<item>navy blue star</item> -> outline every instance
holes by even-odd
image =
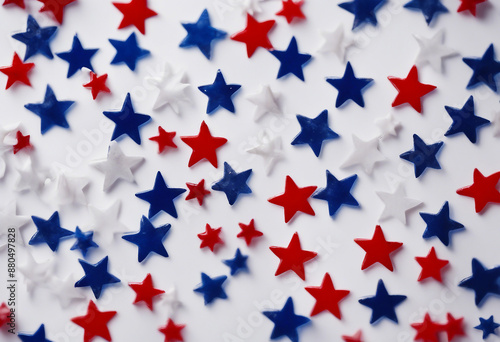
[[[465,228],[462,224],[451,219],[450,220],[449,208],[449,204],[447,200],[440,211],[436,214],[420,213],[420,215],[427,225],[427,226],[423,234],[423,238],[426,239],[436,236],[447,247],[450,243],[450,235],[452,231]]]
[[[449,136],[458,133],[464,133],[467,137],[472,143],[476,143],[477,139],[477,129],[482,126],[486,125],[490,123],[490,121],[481,117],[476,116],[474,110],[474,103],[473,96],[470,96],[467,101],[461,109],[445,106],[446,110],[452,119],[453,123],[445,134],[445,136]]]
[[[79,261],[85,273],[84,277],[83,277],[75,283],[75,287],[91,287],[96,299],[99,299],[103,288],[106,285],[120,282],[120,279],[119,279],[108,272],[108,256],[106,256],[96,264],[92,265],[81,259]]]
[[[488,295],[493,294],[500,295],[500,266],[490,269],[486,269],[478,259],[472,258],[472,275],[469,277],[461,281],[458,285],[465,288],[472,289],[475,293],[475,304],[479,307],[483,304]]]
[[[231,98],[232,98],[233,94],[238,91],[241,87],[241,85],[235,84],[227,84],[221,71],[222,70],[218,70],[216,77],[212,85],[207,85],[199,86],[198,89],[208,97],[208,101],[206,113],[210,115],[217,109],[221,107],[233,113],[235,112],[235,108]]]
[[[137,245],[138,249],[138,261],[141,262],[153,252],[164,257],[168,257],[168,254],[163,244],[163,240],[165,239],[167,232],[172,228],[170,224],[163,225],[157,228],[155,228],[149,220],[144,216],[141,217],[140,228],[139,232],[122,236],[123,239]]]
[[[216,29],[211,26],[209,14],[207,10],[205,9],[200,16],[196,23],[182,23],[182,25],[187,32],[187,35],[179,45],[182,48],[187,48],[195,46],[199,48],[199,49],[207,59],[211,59],[211,51],[212,41],[226,38],[226,32]]]
[[[42,243],[46,243],[52,251],[56,251],[59,245],[60,239],[66,238],[75,234],[67,229],[62,228],[60,224],[59,215],[56,210],[48,220],[46,220],[32,215],[32,220],[37,228],[37,232],[33,235],[29,242],[29,245],[33,245]]]
[[[45,338],[45,331],[44,324],[41,324],[37,331],[35,333],[31,335],[23,334],[19,333],[18,335],[19,339],[23,342],[53,342]]]
[[[72,101],[58,101],[51,87],[47,85],[43,103],[34,103],[26,104],[24,107],[41,118],[41,134],[45,134],[50,129],[55,126],[59,126],[65,128],[69,128],[69,125],[66,119],[66,111],[76,102]]]
[[[121,41],[112,39],[109,39],[109,41],[113,46],[116,50],[116,54],[110,64],[118,64],[125,63],[133,72],[136,68],[136,65],[138,60],[147,56],[151,53],[147,50],[142,48],[138,45],[137,38],[134,31],[125,41]]]
[[[68,78],[75,74],[79,70],[84,67],[85,67],[93,71],[93,68],[90,60],[99,49],[84,49],[77,35],[75,35],[73,39],[72,47],[70,51],[65,52],[61,53],[57,53],[57,56],[69,63],[69,67],[67,77]]]
[[[277,77],[278,79],[284,76],[289,74],[293,74],[301,80],[304,81],[303,69],[302,69],[305,64],[310,61],[311,55],[307,54],[303,54],[299,53],[296,38],[293,36],[286,51],[282,51],[274,50],[270,50],[270,53],[274,55],[280,62],[280,66]]]
[[[76,227],[76,230],[74,236],[77,240],[71,248],[71,250],[74,250],[79,249],[81,252],[84,258],[86,257],[89,248],[97,248],[98,246],[93,240],[93,233],[92,231],[86,232],[82,232],[79,227]]]
[[[436,157],[437,154],[444,143],[443,142],[439,142],[429,145],[425,144],[425,143],[417,134],[413,134],[413,142],[414,146],[413,150],[408,151],[401,154],[399,157],[410,162],[414,164],[415,176],[417,178],[424,172],[426,168],[441,169],[441,167]]]
[[[357,27],[366,22],[371,24],[375,26],[377,25],[377,19],[375,15],[376,11],[384,4],[386,0],[355,0],[339,4],[340,7],[348,11],[354,15],[354,20],[352,30],[356,29]]]
[[[337,108],[341,106],[350,99],[357,103],[360,107],[364,107],[364,100],[362,94],[362,89],[371,83],[374,79],[366,78],[356,78],[352,67],[349,61],[346,67],[345,72],[342,78],[327,78],[326,81],[338,90],[338,94],[336,102],[336,106]]]
[[[224,162],[224,174],[223,178],[216,182],[212,187],[213,190],[220,191],[224,192],[226,194],[229,204],[232,205],[235,203],[240,194],[249,194],[253,192],[247,184],[248,179],[252,173],[252,169],[249,169],[240,173],[236,173],[227,162]]]
[[[229,267],[230,267],[230,273],[232,277],[240,271],[244,271],[248,272],[247,262],[248,256],[242,254],[239,248],[238,248],[233,259],[223,260],[223,263]]]
[[[495,78],[498,73],[500,73],[500,62],[495,60],[495,54],[493,44],[490,44],[483,56],[480,58],[463,58],[464,63],[465,63],[473,70],[473,74],[468,84],[467,85],[467,89],[473,87],[479,83],[482,82],[495,92],[497,92],[497,86]]]
[[[120,111],[116,112],[111,112],[107,111],[103,112],[104,115],[115,123],[115,128],[113,132],[111,140],[114,140],[125,134],[129,136],[133,141],[140,145],[141,143],[141,139],[139,129],[139,127],[150,121],[151,117],[148,115],[136,113],[134,110],[130,95],[130,93],[127,93],[125,100]]]
[[[33,56],[39,53],[45,56],[50,59],[54,58],[49,44],[57,30],[57,26],[53,26],[41,28],[33,17],[29,14],[27,22],[27,27],[26,32],[14,34],[12,37],[26,45],[26,51],[24,61]]]
[[[370,324],[374,324],[384,317],[389,319],[398,324],[398,319],[396,313],[395,308],[405,300],[406,300],[407,296],[403,295],[389,295],[383,281],[380,279],[378,283],[376,292],[375,296],[371,297],[364,298],[359,300],[359,303],[372,309],[372,313],[370,321]]]
[[[206,274],[202,272],[201,275],[201,279],[202,283],[198,287],[194,289],[194,291],[203,294],[205,306],[209,304],[218,298],[223,299],[227,299],[227,295],[222,287],[227,278],[228,277],[224,275],[212,278]]]
[[[347,205],[355,207],[359,207],[359,203],[357,201],[350,192],[352,187],[357,179],[357,175],[355,173],[354,175],[339,181],[338,179],[327,170],[326,169],[326,174],[327,180],[326,187],[319,190],[313,195],[313,199],[314,198],[327,201],[328,203],[329,212],[330,216],[334,216],[342,205]]]
[[[496,331],[495,331],[500,325],[494,321],[494,318],[492,314],[488,319],[480,318],[479,317],[480,323],[479,325],[474,327],[474,328],[482,331],[483,335],[482,336],[483,340],[487,338],[492,334],[497,335]]]
[[[295,145],[308,144],[311,148],[316,156],[319,157],[322,147],[323,141],[334,139],[340,136],[330,128],[328,124],[328,110],[323,110],[315,119],[311,119],[301,115],[297,115],[297,119],[301,127],[301,131],[290,144]]]
[[[433,18],[441,13],[447,13],[448,9],[441,4],[440,0],[411,0],[403,6],[406,8],[415,10],[419,10],[422,12],[427,23],[429,25]]]
[[[281,310],[273,311],[264,311],[263,314],[274,323],[274,327],[272,331],[270,339],[272,340],[277,339],[284,336],[288,337],[292,342],[298,342],[299,338],[297,329],[305,324],[309,323],[310,319],[304,316],[296,315],[294,311],[294,305],[293,300],[290,296],[286,302],[284,306]]]
[[[150,206],[148,214],[148,218],[150,219],[162,210],[170,215],[175,218],[177,218],[177,212],[174,203],[174,199],[187,190],[180,188],[169,188],[166,183],[161,173],[158,170],[156,177],[154,185],[152,190],[147,191],[135,194],[135,196],[145,201],[150,203]]]

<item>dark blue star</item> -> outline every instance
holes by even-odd
[[[116,54],[110,64],[119,64],[124,63],[133,71],[135,70],[136,66],[138,60],[147,56],[151,53],[147,50],[142,48],[138,45],[137,38],[134,31],[125,41],[121,41],[112,39],[109,39],[109,41],[113,46],[116,50]]]
[[[29,242],[29,245],[33,245],[42,243],[46,243],[52,251],[56,251],[59,245],[60,239],[66,238],[75,234],[68,230],[61,227],[60,224],[59,215],[56,210],[48,220],[46,220],[32,215],[32,220],[37,228],[37,232],[33,235]]]
[[[104,115],[115,123],[115,128],[113,132],[111,140],[114,140],[125,134],[129,136],[133,141],[140,145],[141,143],[141,139],[139,129],[139,127],[150,121],[151,117],[148,115],[140,114],[135,112],[133,106],[130,95],[130,93],[127,93],[125,100],[120,111],[116,112],[109,112],[107,111],[103,112]]]
[[[138,261],[141,262],[153,252],[158,254],[164,257],[168,257],[168,254],[163,244],[163,240],[165,239],[167,232],[172,228],[170,224],[163,225],[157,228],[155,228],[149,220],[144,216],[141,217],[140,228],[139,232],[122,236],[123,239],[137,245],[138,249]]]
[[[291,73],[303,81],[304,81],[303,66],[311,59],[311,55],[307,54],[303,54],[299,53],[296,38],[293,36],[286,51],[271,50],[270,53],[274,55],[280,62],[280,66],[277,77],[278,79],[282,77]]]
[[[494,318],[492,314],[488,319],[480,318],[479,317],[480,323],[479,325],[474,327],[474,328],[482,331],[483,333],[482,337],[484,341],[488,337],[492,334],[497,335],[496,331],[495,331],[500,325],[494,321]]]
[[[34,103],[26,104],[24,107],[41,118],[41,134],[45,134],[50,129],[55,126],[59,126],[65,128],[69,128],[69,125],[66,119],[66,111],[76,102],[72,101],[58,101],[51,87],[47,85],[43,103]]]
[[[444,143],[443,142],[439,142],[429,145],[425,144],[425,143],[417,134],[413,134],[413,140],[414,146],[413,150],[408,151],[401,154],[399,157],[410,162],[414,164],[415,176],[417,178],[424,172],[426,168],[442,169],[436,157],[437,154]]]
[[[370,324],[374,324],[384,317],[389,319],[398,324],[398,319],[396,313],[395,308],[405,300],[406,300],[407,296],[401,295],[389,295],[383,281],[380,279],[378,283],[376,292],[375,296],[371,297],[364,298],[359,300],[359,303],[372,309],[372,313],[370,321]]]
[[[482,82],[495,92],[497,91],[497,86],[495,78],[498,73],[500,73],[500,62],[495,60],[495,54],[493,44],[490,44],[488,48],[484,54],[481,58],[463,58],[463,61],[473,70],[473,74],[468,84],[467,85],[467,89],[473,87],[479,83]]]
[[[201,275],[201,279],[202,283],[193,291],[203,294],[205,306],[209,304],[218,298],[223,299],[227,299],[227,295],[222,287],[227,278],[228,277],[224,275],[212,278],[211,278],[206,274],[202,272]]]
[[[244,271],[248,272],[247,262],[248,256],[242,254],[239,248],[238,248],[233,259],[223,260],[223,263],[229,267],[230,267],[230,273],[232,277],[240,271]]]
[[[349,61],[346,67],[345,72],[342,78],[327,78],[326,81],[338,90],[338,94],[336,102],[336,106],[337,108],[341,106],[350,99],[352,100],[360,106],[364,108],[364,100],[362,94],[362,89],[372,82],[374,79],[366,78],[356,78],[352,67]]]
[[[213,190],[220,191],[224,192],[226,194],[229,204],[232,205],[234,204],[240,194],[249,194],[253,192],[247,184],[248,179],[252,173],[252,169],[249,169],[240,173],[236,173],[227,162],[224,162],[224,174],[223,178],[216,182],[212,187]]]
[[[444,6],[443,6],[440,0],[411,0],[403,6],[406,8],[415,10],[419,10],[422,12],[427,23],[429,25],[433,18],[441,13],[445,13],[449,10]]]
[[[288,337],[292,342],[298,342],[299,338],[297,329],[303,325],[309,323],[310,319],[304,316],[296,315],[294,311],[294,305],[293,300],[290,296],[286,302],[284,306],[281,310],[273,311],[264,311],[263,314],[274,323],[274,327],[272,331],[270,339],[272,340],[280,338],[284,336]]]
[[[41,324],[37,331],[35,333],[31,335],[23,334],[19,333],[18,335],[19,339],[23,342],[53,342],[45,338],[45,331],[44,324]]]
[[[449,203],[446,201],[440,211],[436,214],[420,213],[420,215],[427,225],[425,230],[423,234],[423,238],[426,239],[436,236],[447,247],[450,243],[450,235],[452,231],[465,228],[462,224],[451,219],[450,220],[449,207]]]
[[[61,53],[57,53],[57,56],[69,63],[69,67],[67,77],[68,78],[75,74],[79,70],[84,67],[85,67],[93,71],[93,68],[91,64],[91,59],[94,55],[99,49],[84,49],[76,34],[73,39],[72,47],[70,51],[65,52]]]
[[[99,299],[103,288],[106,285],[120,282],[120,279],[119,279],[108,272],[108,255],[96,264],[92,265],[81,259],[79,261],[85,273],[84,277],[75,283],[75,287],[91,287],[96,299]]]
[[[45,56],[50,59],[54,58],[49,44],[54,35],[57,30],[57,26],[53,26],[41,28],[33,17],[29,14],[27,22],[27,27],[26,32],[14,34],[12,37],[26,45],[26,51],[24,61],[33,56],[39,53]]]
[[[152,190],[147,191],[135,194],[135,196],[145,201],[150,203],[150,206],[148,214],[148,218],[150,219],[162,210],[170,215],[175,218],[177,218],[177,212],[174,203],[174,199],[187,190],[180,188],[169,188],[166,183],[161,173],[158,170],[156,177],[154,185]]]
[[[199,49],[207,59],[211,59],[211,46],[213,41],[225,38],[226,36],[226,32],[216,29],[211,26],[209,14],[207,10],[205,9],[200,16],[196,23],[182,23],[182,25],[187,32],[187,35],[179,45],[182,48],[187,48],[197,46]]]
[[[212,85],[207,85],[199,86],[198,89],[208,97],[208,101],[206,113],[210,115],[217,109],[221,107],[233,113],[235,112],[235,108],[231,98],[232,98],[233,94],[238,91],[242,85],[232,84],[227,85],[221,70],[218,70],[216,77]]]
[[[89,248],[97,248],[98,246],[93,240],[93,233],[92,231],[86,232],[82,232],[79,227],[76,227],[76,230],[74,236],[77,240],[71,248],[71,250],[74,250],[79,249],[81,252],[84,258],[86,257]]]
[[[474,110],[474,103],[473,96],[470,96],[467,101],[461,109],[445,106],[446,110],[452,119],[453,123],[445,134],[445,136],[449,136],[458,133],[464,133],[467,137],[472,143],[476,143],[477,139],[477,129],[482,126],[486,125],[490,123],[490,121],[481,117],[476,116]]]
[[[295,145],[308,144],[311,148],[316,156],[319,157],[322,147],[323,141],[334,139],[340,136],[330,128],[328,124],[328,110],[323,110],[315,119],[311,119],[301,115],[297,115],[297,119],[301,127],[301,131],[290,144]]]
[[[354,20],[352,30],[356,29],[357,27],[366,22],[373,25],[377,25],[377,19],[375,15],[376,11],[385,3],[385,0],[356,0],[352,1],[339,4],[340,7],[348,11],[354,15]]]
[[[342,205],[347,205],[357,207],[359,207],[359,203],[357,201],[350,192],[351,189],[357,179],[357,175],[356,174],[340,181],[326,169],[326,174],[327,180],[326,187],[319,190],[313,195],[313,198],[324,200],[328,202],[329,212],[330,216],[334,216]]]
[[[472,289],[475,293],[475,304],[479,307],[483,304],[485,299],[491,294],[500,295],[500,266],[490,269],[486,269],[478,259],[472,258],[472,275],[469,277],[461,281],[458,285],[465,288]]]

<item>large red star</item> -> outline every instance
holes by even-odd
[[[23,9],[25,9],[25,5],[24,0],[5,0],[3,4],[3,6],[4,6],[8,5],[13,4]]]
[[[304,14],[301,9],[301,5],[302,6],[304,2],[303,0],[295,2],[296,1],[290,0],[283,0],[282,3],[282,9],[278,12],[275,15],[284,16],[289,24],[290,23],[292,22],[294,18],[304,19],[306,18]]]
[[[285,223],[288,223],[298,211],[314,216],[315,216],[315,213],[308,201],[309,198],[314,192],[317,188],[316,186],[310,186],[299,188],[290,176],[286,177],[285,189],[284,194],[268,199],[269,202],[276,205],[282,206],[284,210]]]
[[[72,322],[78,325],[84,329],[84,342],[89,342],[95,337],[99,336],[108,341],[111,341],[111,338],[109,330],[107,326],[108,322],[116,315],[116,311],[112,311],[104,312],[99,311],[95,303],[91,300],[89,303],[87,313],[85,316],[81,316],[77,317],[71,319]]]
[[[245,29],[231,36],[231,39],[236,41],[245,43],[247,48],[247,54],[249,58],[252,56],[258,47],[262,47],[266,49],[274,49],[268,37],[268,33],[275,24],[275,20],[270,20],[262,22],[257,21],[249,14],[247,14],[247,25]]]
[[[239,223],[239,227],[241,228],[241,232],[237,234],[238,239],[239,238],[244,238],[247,245],[249,247],[253,239],[258,237],[263,236],[263,233],[255,228],[254,219],[252,219],[248,225],[241,223]]]
[[[198,162],[204,159],[208,160],[216,169],[218,166],[218,162],[217,157],[216,150],[222,146],[227,142],[227,139],[220,137],[214,137],[212,136],[206,123],[203,121],[200,126],[200,130],[197,136],[189,136],[181,137],[181,140],[193,149],[193,151],[189,160],[188,167],[192,166]]]
[[[447,265],[449,264],[449,260],[438,259],[435,250],[433,246],[426,257],[415,257],[415,259],[419,264],[423,268],[418,278],[418,282],[431,277],[438,281],[438,282],[442,282],[441,270]]]
[[[337,290],[334,286],[330,275],[326,273],[323,279],[321,286],[317,287],[305,287],[305,290],[309,293],[316,299],[316,303],[314,306],[310,315],[314,316],[324,311],[328,311],[332,314],[339,319],[341,319],[341,313],[339,307],[339,302],[351,292],[347,290]]]
[[[17,131],[16,134],[17,143],[14,145],[13,146],[13,153],[16,154],[21,150],[25,148],[31,148],[32,146],[30,143],[30,135],[28,135],[24,136],[21,132],[22,131]]]
[[[481,3],[486,2],[486,0],[459,0],[462,2],[457,10],[457,12],[469,11],[473,16],[476,16],[476,6]]]
[[[113,5],[123,14],[123,18],[118,28],[121,29],[133,25],[143,34],[145,34],[145,20],[149,18],[157,15],[157,13],[147,7],[147,0],[132,0],[128,3],[121,3],[113,2]]]
[[[200,240],[202,240],[201,245],[200,243],[200,248],[209,247],[209,249],[213,252],[217,244],[223,244],[223,240],[219,236],[222,228],[220,227],[216,229],[212,229],[210,225],[206,223],[206,228],[205,232],[198,234],[197,235]]]
[[[6,89],[8,89],[16,82],[20,82],[25,84],[31,86],[30,79],[29,81],[28,75],[29,71],[36,65],[33,63],[23,63],[17,53],[14,54],[11,66],[1,67],[0,70],[3,74],[7,75],[8,78],[6,86]]]
[[[434,90],[436,86],[425,84],[420,83],[418,77],[418,71],[416,66],[413,66],[410,71],[406,78],[403,79],[394,77],[388,77],[389,80],[398,91],[399,92],[392,104],[392,108],[400,105],[406,103],[410,104],[416,111],[420,113],[422,112],[421,99],[423,96]]]
[[[439,333],[442,327],[440,324],[433,322],[428,313],[426,313],[423,322],[419,323],[414,323],[410,326],[416,330],[416,334],[414,338],[415,341],[421,340],[425,342],[439,342],[439,337],[438,333]]]
[[[108,75],[106,74],[100,75],[102,76],[97,76],[97,74],[91,71],[90,74],[90,81],[87,83],[83,85],[83,87],[92,89],[91,90],[92,96],[94,100],[95,100],[100,92],[109,93],[111,92],[109,88],[106,86],[106,82]]]
[[[386,240],[383,232],[381,227],[377,225],[372,239],[356,239],[354,240],[366,253],[365,257],[363,261],[361,269],[364,270],[374,264],[378,262],[384,266],[392,272],[393,270],[393,266],[392,261],[390,255],[401,247],[404,244],[400,242],[394,242]]]
[[[182,335],[181,331],[185,328],[185,325],[177,324],[176,324],[170,319],[168,319],[168,321],[166,325],[162,327],[158,328],[160,332],[165,335],[165,342],[167,342],[184,341]]]
[[[65,6],[66,6],[76,1],[77,0],[56,0],[58,1],[50,0],[38,0],[38,1],[43,3],[43,5],[39,12],[47,12],[47,11],[51,12],[58,23],[61,24],[63,23],[64,10]]]
[[[466,334],[463,328],[463,323],[464,317],[456,319],[449,313],[447,313],[447,322],[444,326],[444,331],[445,331],[447,335],[448,341],[452,341],[456,336],[466,336]]]
[[[186,196],[185,200],[197,199],[198,202],[200,206],[203,205],[204,198],[205,196],[210,194],[210,190],[209,192],[205,187],[205,181],[203,178],[198,184],[190,183],[186,183],[187,188],[188,186],[189,192],[187,196]]]
[[[305,274],[304,263],[316,257],[318,253],[310,251],[302,250],[298,233],[296,232],[293,236],[289,244],[286,248],[282,247],[271,246],[270,249],[280,260],[275,276],[279,275],[290,270],[294,272],[303,280],[305,280]]]
[[[343,338],[344,342],[362,342],[362,331],[360,330],[356,332],[355,335],[352,336],[342,335],[342,340]]]
[[[9,321],[10,310],[5,303],[1,303],[0,308],[0,328],[9,322]]]
[[[473,183],[472,185],[456,190],[457,194],[465,196],[474,198],[475,202],[475,210],[477,214],[482,211],[488,203],[500,203],[500,193],[496,188],[498,183],[500,179],[500,172],[497,172],[489,176],[485,177],[478,169],[474,169],[473,176]]]
[[[162,153],[167,147],[176,148],[177,148],[177,146],[173,141],[174,136],[175,138],[176,132],[166,132],[160,125],[158,128],[158,136],[156,136],[149,138],[149,140],[154,141],[158,143],[158,153]]]
[[[148,308],[153,312],[153,298],[161,294],[165,293],[165,291],[158,289],[154,288],[151,274],[147,274],[146,278],[140,283],[129,283],[129,285],[136,293],[136,297],[133,303],[134,304],[141,302],[145,302]]]

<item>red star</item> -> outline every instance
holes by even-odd
[[[197,235],[200,240],[202,240],[201,245],[200,243],[200,248],[209,247],[209,248],[213,253],[214,251],[216,243],[217,244],[224,244],[223,240],[219,236],[221,232],[221,227],[220,227],[216,229],[212,229],[210,225],[206,224],[206,231]]]
[[[286,17],[287,23],[291,23],[294,18],[304,19],[306,18],[301,9],[301,5],[302,6],[304,2],[303,0],[296,2],[292,0],[283,0],[282,3],[283,7],[280,11],[275,14],[278,15]]]
[[[178,325],[174,323],[171,319],[169,319],[166,325],[162,327],[158,328],[160,332],[165,335],[165,342],[167,342],[184,341],[181,332],[185,327],[185,325],[181,325],[181,324]]]
[[[107,326],[108,322],[116,315],[116,311],[101,312],[97,308],[96,304],[91,300],[89,303],[87,313],[85,316],[76,317],[71,319],[72,322],[78,325],[84,329],[84,342],[89,342],[95,337],[99,336],[108,341],[111,341],[111,338],[109,330]]]
[[[459,0],[462,2],[457,10],[457,12],[469,11],[473,16],[476,16],[476,6],[481,3],[486,2],[486,0]]]
[[[447,322],[444,326],[444,329],[447,335],[448,341],[452,341],[456,336],[466,336],[465,332],[463,328],[463,322],[464,318],[455,319],[449,312],[447,315]]]
[[[149,140],[154,141],[158,143],[158,153],[162,153],[166,148],[167,147],[177,148],[177,146],[173,141],[174,136],[175,138],[176,132],[166,132],[160,125],[158,128],[159,135],[149,138]]]
[[[439,338],[438,334],[443,327],[439,324],[433,322],[428,313],[426,313],[423,322],[419,323],[414,323],[410,326],[416,330],[416,334],[414,338],[415,341],[421,340],[424,342],[439,342]]]
[[[24,136],[21,132],[22,131],[17,131],[16,134],[17,143],[14,145],[13,146],[13,153],[16,154],[21,150],[24,148],[31,148],[32,146],[30,143],[30,135],[28,135]]]
[[[315,216],[315,213],[308,201],[309,197],[313,194],[317,187],[315,186],[310,186],[299,188],[290,176],[286,176],[285,190],[283,194],[269,199],[269,202],[283,207],[284,209],[285,223],[288,223],[298,211],[314,216]]]
[[[280,262],[275,275],[276,276],[288,271],[293,271],[303,280],[305,280],[305,274],[304,263],[316,257],[317,253],[315,252],[303,250],[302,251],[300,241],[297,231],[293,236],[289,244],[286,248],[282,247],[271,246],[270,249],[280,260]]]
[[[339,302],[351,292],[347,290],[335,290],[330,274],[326,273],[320,287],[305,287],[305,290],[310,294],[316,299],[316,303],[311,312],[310,316],[314,316],[326,310],[339,319],[341,319],[341,313],[339,307]]]
[[[189,192],[185,199],[187,200],[196,199],[197,199],[198,202],[200,206],[203,205],[204,198],[205,196],[210,194],[210,191],[206,190],[205,185],[204,186],[205,182],[203,178],[198,184],[190,183],[186,183],[187,186],[189,190]]]
[[[87,83],[83,85],[83,87],[92,89],[91,90],[92,96],[94,100],[95,100],[100,92],[111,93],[110,89],[106,86],[106,82],[108,75],[106,74],[99,76],[95,73],[91,71],[90,74],[90,81]]]
[[[9,319],[10,311],[6,304],[4,303],[3,302],[0,306],[0,328],[9,322]]]
[[[227,139],[220,137],[214,137],[212,136],[206,123],[203,121],[200,126],[200,130],[197,136],[189,136],[181,137],[181,140],[193,149],[188,165],[189,168],[198,162],[204,159],[208,160],[216,169],[218,165],[216,150],[222,146],[227,142]]]
[[[38,1],[43,3],[43,5],[39,12],[45,12],[49,11],[52,12],[54,17],[59,24],[63,23],[64,10],[65,6],[72,3],[76,1],[77,0],[56,0],[58,1],[50,0],[38,0]]]
[[[404,244],[400,242],[394,242],[386,240],[383,232],[381,227],[377,225],[372,239],[356,239],[354,240],[366,253],[365,257],[362,264],[361,270],[364,270],[374,264],[378,262],[384,266],[392,272],[393,270],[393,266],[392,261],[390,255],[401,247]]]
[[[23,9],[25,9],[25,5],[24,0],[5,0],[3,4],[3,6],[5,6],[11,4],[17,5],[19,7]]]
[[[496,187],[500,179],[500,172],[497,172],[489,176],[485,177],[478,169],[474,169],[473,176],[473,184],[469,186],[459,189],[455,192],[460,195],[474,198],[475,202],[475,209],[476,213],[481,212],[489,202],[494,203],[500,203],[500,193]]]
[[[157,13],[147,7],[147,0],[132,0],[128,3],[119,3],[113,2],[113,5],[123,14],[123,18],[118,28],[121,29],[133,25],[143,34],[145,34],[145,20],[149,18],[157,15]]]
[[[362,342],[362,331],[360,330],[356,332],[355,335],[352,336],[342,335],[342,340],[343,338],[344,342]]]
[[[449,260],[438,259],[435,250],[433,246],[426,257],[415,257],[415,259],[419,264],[423,268],[418,278],[418,282],[431,277],[438,281],[442,283],[441,270],[444,267],[449,264]]]
[[[388,77],[389,80],[398,91],[399,92],[392,104],[392,108],[400,105],[406,103],[410,104],[416,111],[420,113],[422,112],[421,101],[421,97],[422,97],[432,91],[436,88],[436,86],[425,84],[420,83],[418,79],[418,71],[416,66],[413,66],[405,79],[402,79],[394,77]]]
[[[36,65],[33,63],[23,63],[16,52],[14,54],[11,66],[1,67],[0,70],[3,74],[7,75],[8,78],[6,86],[6,89],[8,89],[16,82],[20,82],[25,84],[31,86],[30,79],[29,81],[28,75],[29,71]]]
[[[141,302],[145,302],[148,308],[153,312],[153,298],[159,295],[164,293],[165,291],[157,289],[153,287],[153,282],[151,274],[147,274],[146,278],[144,279],[142,283],[129,283],[129,285],[136,293],[136,297],[133,303],[134,304]]]
[[[247,25],[245,29],[231,36],[231,39],[236,41],[245,43],[247,48],[247,54],[249,58],[252,56],[258,47],[262,47],[268,50],[274,48],[269,40],[268,34],[272,27],[274,26],[275,22],[274,20],[270,20],[262,22],[257,21],[249,14],[247,14]]]
[[[253,239],[254,238],[258,237],[263,236],[263,233],[255,228],[254,219],[252,219],[248,225],[242,224],[244,223],[239,223],[239,227],[241,228],[241,232],[237,234],[238,239],[239,238],[244,238],[247,245],[249,247]]]

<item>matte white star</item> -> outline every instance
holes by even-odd
[[[25,283],[28,291],[32,296],[34,289],[41,287],[47,287],[50,283],[54,273],[54,259],[49,259],[40,263],[36,262],[32,255],[28,251],[27,256],[27,262],[24,264],[18,266],[19,271],[24,277]]]
[[[385,139],[390,136],[397,137],[398,133],[398,131],[401,126],[400,122],[395,119],[393,114],[391,113],[390,113],[386,116],[381,118],[375,119],[375,123],[378,127],[380,131],[382,140],[383,139]]]
[[[25,191],[32,191],[36,193],[40,193],[47,178],[39,172],[38,173],[38,168],[33,168],[32,160],[28,160],[20,167],[16,168],[17,174],[18,172],[18,177],[15,183],[15,189],[20,192]]]
[[[100,210],[93,206],[89,206],[89,210],[92,217],[92,221],[88,228],[93,230],[99,242],[103,241],[102,242],[106,244],[110,244],[113,240],[115,235],[122,235],[125,233],[129,232],[129,229],[120,222],[119,223],[118,219],[120,212],[121,206],[121,202],[116,200],[111,206],[104,210]]]
[[[184,82],[185,76],[184,72],[174,71],[169,63],[165,62],[163,71],[158,76],[145,78],[145,79],[155,86],[159,91],[152,109],[157,110],[165,106],[170,106],[175,113],[179,115],[180,109],[180,104],[183,102],[189,102],[189,99],[185,91],[190,85]]]
[[[261,144],[257,146],[247,150],[248,153],[259,155],[263,158],[265,163],[266,173],[269,175],[277,161],[283,158],[282,147],[282,141],[281,137],[276,137],[270,140],[266,133]]]
[[[420,50],[417,56],[415,63],[418,67],[422,66],[426,64],[430,64],[435,71],[442,72],[442,63],[443,59],[452,56],[457,55],[456,51],[444,45],[443,44],[444,34],[444,30],[440,29],[434,36],[430,38],[425,38],[418,35],[413,35],[419,44]]]
[[[16,243],[24,246],[25,244],[24,240],[22,236],[21,228],[25,227],[28,222],[30,222],[30,218],[27,216],[23,216],[17,215],[17,207],[16,202],[17,201],[13,200],[7,204],[0,213],[0,236],[7,236],[9,228],[15,228],[15,235]],[[3,250],[8,244],[0,244],[0,250]]]
[[[167,315],[170,316],[174,315],[182,305],[182,302],[179,301],[177,291],[175,286],[172,286],[172,287],[166,290],[164,294],[162,294],[162,301],[161,299],[160,305],[166,306],[167,308]]]
[[[269,85],[264,85],[266,86],[261,86],[259,92],[248,96],[247,99],[256,106],[254,117],[254,120],[257,121],[262,118],[265,114],[283,115],[282,111],[279,104],[279,100],[277,94],[273,92]]]
[[[53,294],[58,300],[62,308],[68,308],[73,302],[82,300],[86,299],[84,292],[79,288],[75,288],[75,284],[77,280],[72,274],[64,280],[60,278],[54,277],[51,284],[50,289]]]
[[[55,184],[55,200],[59,206],[66,205],[74,204],[87,205],[87,200],[84,191],[88,185],[90,181],[86,178],[82,177],[71,176],[64,172],[58,174]]]
[[[367,141],[363,141],[356,136],[352,135],[353,142],[354,144],[354,148],[351,154],[347,159],[340,167],[345,168],[350,167],[356,165],[360,165],[367,174],[371,174],[376,163],[382,161],[386,159],[384,155],[378,150],[379,141],[378,137]]]
[[[321,46],[318,50],[318,52],[327,53],[334,53],[341,62],[345,62],[347,50],[354,45],[354,40],[350,34],[346,33],[346,31],[342,25],[338,25],[335,30],[331,31],[321,31],[321,35],[323,39],[323,42]]]
[[[406,224],[406,212],[411,209],[416,207],[422,203],[421,201],[413,199],[407,197],[403,187],[400,183],[394,192],[395,193],[380,192],[376,192],[377,196],[383,201],[384,205],[384,209],[381,214],[380,220],[384,220],[390,218],[396,218],[404,224]]]

